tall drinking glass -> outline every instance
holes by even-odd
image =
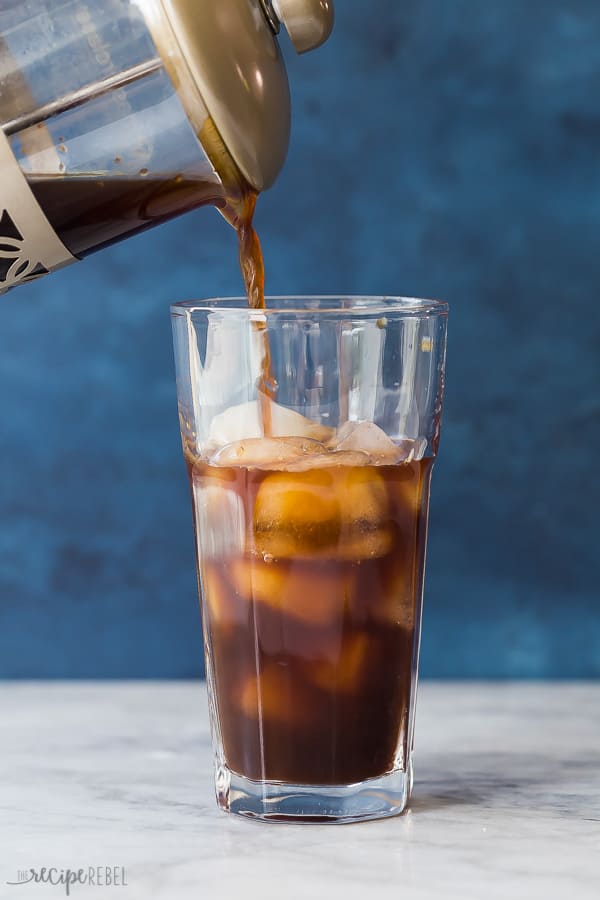
[[[243,299],[179,303],[172,307],[180,423],[192,494],[218,804],[223,810],[272,821],[354,821],[398,814],[406,807],[412,784],[412,752],[430,477],[438,447],[444,376],[447,305],[436,301],[381,297],[273,297],[265,310],[249,310]]]

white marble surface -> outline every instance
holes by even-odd
[[[204,684],[200,683],[42,683],[0,685],[0,897],[12,900],[65,896],[64,888],[42,885],[8,886],[20,869],[48,867],[126,866],[127,887],[72,887],[71,897],[167,898],[173,900],[272,898],[425,898],[600,899],[600,684],[421,684],[415,757],[415,788],[410,811],[397,819],[346,826],[296,826],[253,823],[224,815],[214,805]]]

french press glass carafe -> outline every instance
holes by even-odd
[[[284,162],[289,138],[290,105],[287,77],[275,36],[282,21],[299,53],[317,46],[327,38],[333,23],[331,0],[67,0],[4,0],[0,6],[0,292],[51,271],[104,246],[203,204],[224,208],[236,190],[260,191],[271,185]]]

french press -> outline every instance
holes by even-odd
[[[298,53],[319,46],[329,35],[333,22],[332,0],[26,0],[3,0],[0,6],[0,293],[61,267],[96,250],[194,208],[208,204],[223,208],[234,190],[262,191],[274,182],[283,164],[289,140],[290,104],[287,78],[276,36],[283,22]]]

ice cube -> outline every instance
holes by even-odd
[[[321,556],[357,560],[386,554],[391,548],[392,538],[389,523],[389,504],[385,484],[379,473],[371,467],[340,467],[314,469],[304,472],[284,472],[271,474],[263,481],[257,494],[254,513],[254,543],[256,551],[276,558],[313,557]]]
[[[415,622],[415,609],[416,601],[413,584],[408,587],[404,585],[402,579],[399,579],[398,585],[392,586],[388,598],[385,620],[389,623],[396,624],[408,630],[413,630]]]
[[[336,450],[361,451],[368,453],[373,462],[379,464],[395,464],[405,458],[404,450],[392,441],[383,430],[372,422],[366,421],[356,422],[352,421],[344,423],[330,443]]]
[[[257,550],[261,553],[269,553],[268,544],[272,541],[278,542],[280,536],[296,542],[296,553],[319,551],[319,546],[336,543],[339,537],[342,500],[335,489],[336,479],[334,470],[315,469],[300,473],[281,472],[267,476],[262,483],[257,494],[254,513],[255,539]],[[293,543],[291,555],[295,555]]]
[[[228,568],[228,576],[235,591],[250,604],[254,602],[262,602],[275,607],[278,605],[282,584],[282,574],[276,565],[264,563],[259,567],[258,561],[251,557],[239,557],[232,560]]]
[[[372,620],[387,625],[400,626],[410,631],[414,626],[416,601],[415,596],[418,591],[415,580],[416,576],[414,560],[414,547],[404,548],[405,552],[394,556],[393,566],[388,570],[379,590],[373,593],[368,606],[368,615]]]
[[[245,545],[245,521],[243,503],[238,494],[228,485],[227,481],[214,479],[208,484],[204,478],[193,479],[193,488],[198,554],[200,558],[208,558],[225,554],[243,552]]]
[[[400,452],[400,456],[398,462],[407,463],[420,460],[424,457],[427,446],[427,438],[421,438],[413,439],[405,438],[401,438],[396,445]]]
[[[266,437],[244,439],[230,443],[211,455],[209,461],[212,466],[241,466],[271,469],[286,468],[302,461],[307,457],[324,453],[324,445],[314,439],[293,437],[280,438]]]
[[[248,676],[241,687],[238,698],[238,708],[243,715],[256,720],[266,719],[290,726],[301,725],[311,717],[312,699],[308,686],[298,679],[294,679],[288,667],[277,663],[269,663],[256,675]]]
[[[357,523],[373,525],[381,524],[388,517],[389,509],[388,498],[384,480],[379,472],[375,471],[371,468],[356,468],[341,471],[338,476],[340,490],[342,499],[344,524],[353,526]]]
[[[341,532],[337,555],[351,560],[385,556],[391,550],[393,541],[389,518],[389,501],[385,483],[379,472],[370,467],[342,470],[339,475],[340,485],[339,490],[343,498]]]
[[[270,400],[271,430],[273,435],[279,437],[301,437],[310,438],[322,442],[327,442],[331,437],[334,431],[331,427],[316,423],[304,416]]]
[[[339,573],[306,566],[301,563],[280,563],[259,558],[238,558],[232,562],[229,573],[232,584],[239,595],[259,604],[263,604],[288,617],[305,625],[322,627],[342,618],[346,609],[351,603],[355,583],[348,572]]]
[[[419,437],[413,440],[409,439],[404,439],[399,442],[399,444],[404,450],[407,458],[412,449],[412,459],[417,460],[421,460],[425,455],[428,443],[427,439],[423,437]]]
[[[394,472],[395,477],[389,480],[388,485],[394,505],[395,515],[401,527],[402,536],[403,540],[415,532],[418,524],[418,518],[421,512],[426,510],[428,497],[428,490],[429,472],[422,472],[422,466],[418,463],[414,462],[405,466],[399,466]]]
[[[308,455],[303,459],[288,466],[286,466],[286,470],[296,472],[319,468],[328,468],[338,466],[344,466],[348,467],[369,465],[370,459],[368,454],[361,451],[337,451],[331,450],[325,453]]]
[[[247,605],[243,604],[240,599],[226,582],[223,574],[216,565],[203,565],[201,575],[202,590],[211,626],[228,627],[236,625],[247,625],[249,611]]]
[[[329,659],[307,664],[307,676],[313,684],[326,691],[345,693],[351,693],[359,688],[368,660],[370,640],[366,634],[358,633],[345,637],[341,650]]]
[[[207,444],[214,450],[218,449],[228,444],[250,438],[258,438],[263,436],[262,422],[258,402],[252,401],[231,407],[214,417],[210,426]],[[269,405],[272,437],[298,437],[309,438],[319,441],[326,441],[330,439],[334,430],[314,422],[302,415],[270,400],[263,401]]]
[[[386,527],[372,526],[374,527],[362,527],[354,531],[345,534],[336,551],[337,558],[349,560],[361,560],[386,556],[392,550],[393,542],[392,530]]]

